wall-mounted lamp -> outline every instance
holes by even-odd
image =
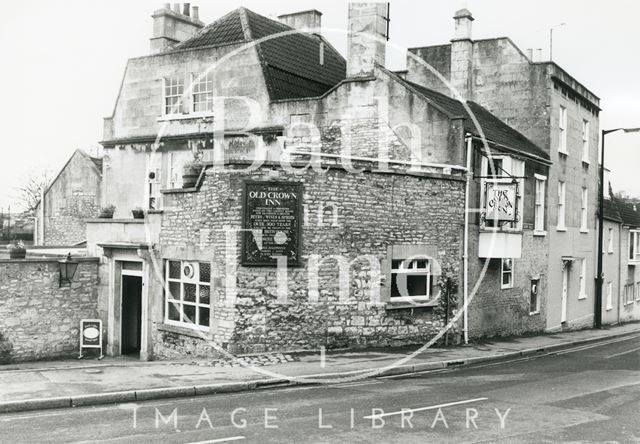
[[[78,262],[72,259],[69,252],[65,259],[58,261],[59,267],[59,286],[62,287],[64,283],[68,283],[70,285],[78,266]]]

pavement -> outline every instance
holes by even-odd
[[[276,353],[241,357],[236,361],[216,361],[206,360],[142,362],[129,357],[107,358],[103,360],[74,360],[25,363],[0,366],[0,413],[106,404],[127,403],[158,399],[203,396],[293,385],[352,383],[365,379],[386,376],[414,374],[524,356],[531,357],[584,344],[606,341],[640,334],[640,323],[631,323],[600,330],[587,330],[511,338],[498,338],[468,345],[445,348],[413,349],[385,349],[306,353],[285,355]]]

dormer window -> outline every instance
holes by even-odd
[[[171,77],[164,78],[164,115],[181,114],[182,112],[183,100],[184,86],[184,82],[183,78],[179,76]]]

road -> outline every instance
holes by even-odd
[[[0,441],[8,443],[80,442],[139,443],[213,443],[222,442],[255,443],[308,442],[341,443],[379,442],[387,443],[464,442],[542,443],[549,442],[640,442],[640,335],[540,356],[407,376],[382,378],[341,385],[288,387],[234,394],[167,400],[112,406],[104,406],[0,415]]]

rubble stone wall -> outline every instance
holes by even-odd
[[[75,355],[79,349],[79,323],[82,318],[97,318],[98,259],[81,259],[78,267],[70,286],[59,287],[59,266],[56,259],[27,259],[25,260],[0,260],[0,332],[11,349],[9,356],[12,361],[22,361],[50,359]]]

